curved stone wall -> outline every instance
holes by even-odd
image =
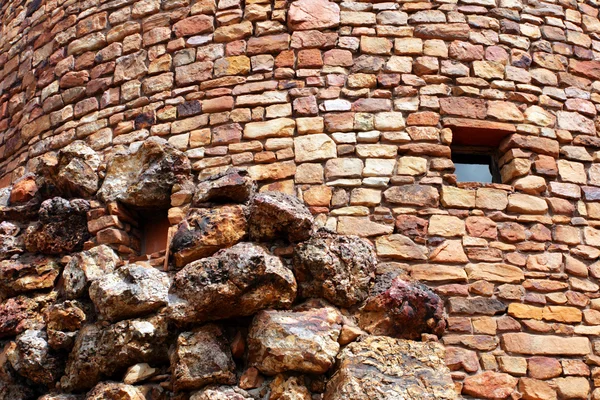
[[[525,398],[600,398],[595,386],[600,350],[596,337],[600,333],[599,270],[600,242],[600,144],[597,115],[600,93],[600,27],[596,2],[495,0],[364,2],[229,0],[48,0],[12,1],[1,5],[0,69],[0,187],[10,188],[0,196],[2,208],[11,207],[8,193],[16,187],[27,192],[26,178],[62,161],[61,148],[80,140],[96,152],[88,157],[98,186],[72,197],[95,196],[114,154],[137,150],[145,139],[159,135],[188,157],[195,177],[204,178],[234,166],[245,169],[262,189],[295,194],[310,208],[318,225],[343,233],[369,238],[387,269],[401,269],[434,287],[445,300],[449,327],[441,340],[447,347],[447,361],[460,392],[477,398],[505,398],[515,391]],[[452,141],[498,146],[503,184],[456,183],[450,156]],[[93,244],[109,243],[123,255],[140,249],[135,235],[123,237],[126,223],[107,221],[104,211],[88,215]],[[182,184],[171,198],[170,221],[174,225],[183,219],[194,191]],[[122,215],[119,210],[109,208],[106,216]]]

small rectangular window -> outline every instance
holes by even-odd
[[[488,148],[458,147],[452,147],[452,158],[455,168],[455,173],[458,182],[501,183],[501,180],[495,152]]]

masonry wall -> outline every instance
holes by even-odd
[[[199,179],[234,167],[246,168],[262,189],[296,194],[310,209],[319,224],[343,234],[359,235],[372,241],[381,260],[432,286],[446,301],[449,327],[441,340],[459,392],[464,381],[480,382],[482,398],[493,398],[484,388],[490,385],[513,388],[516,395],[541,386],[546,396],[525,398],[600,398],[595,390],[600,362],[600,307],[598,279],[600,275],[600,142],[597,115],[600,93],[600,26],[596,2],[496,0],[364,2],[199,0],[3,1],[0,46],[0,186],[8,187],[56,156],[59,150],[80,139],[100,155],[100,177],[111,155],[136,148],[147,137],[160,136],[187,155]],[[453,137],[499,148],[502,184],[456,183],[450,156]],[[189,205],[175,199],[168,214],[172,225],[181,221]],[[134,256],[139,246],[126,238],[120,242],[109,243]]]

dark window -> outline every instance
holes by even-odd
[[[501,183],[501,178],[499,172],[496,154],[493,149],[485,148],[452,147],[452,158],[455,168],[455,173],[458,182]]]

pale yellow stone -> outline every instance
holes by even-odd
[[[465,222],[457,217],[451,216],[439,215],[435,215],[430,218],[429,224],[428,233],[433,236],[441,236],[445,237],[462,236],[466,234],[465,227]]]
[[[472,190],[467,190],[458,188],[451,186],[442,186],[441,193],[441,201],[444,206],[448,208],[474,208],[476,204],[476,192]]]

